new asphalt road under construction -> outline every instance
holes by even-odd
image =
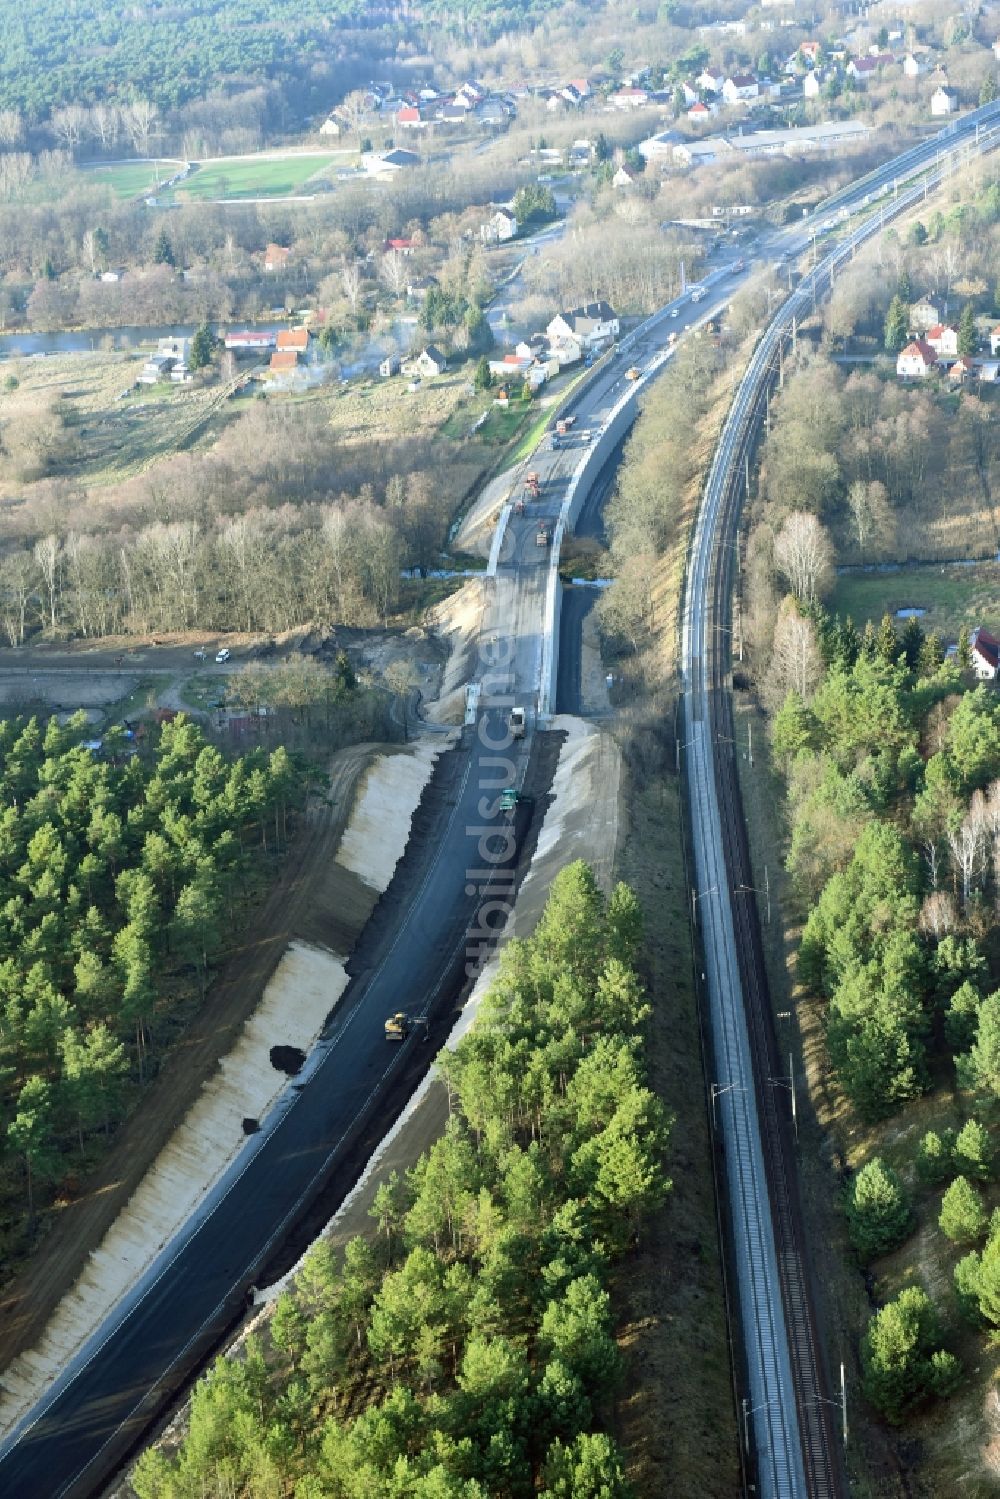
[[[440,756],[416,818],[408,849],[347,966],[352,979],[321,1040],[268,1120],[201,1208],[0,1449],[0,1492],[8,1499],[80,1499],[99,1490],[142,1442],[156,1420],[242,1317],[251,1287],[288,1267],[358,1179],[368,1156],[404,1105],[449,1030],[457,1005],[502,925],[537,836],[561,736],[534,731],[544,663],[545,603],[550,584],[550,550],[536,541],[540,523],[554,531],[572,476],[591,450],[580,429],[597,434],[628,386],[625,369],[661,353],[666,333],[641,355],[634,348],[597,369],[576,400],[577,434],[559,451],[546,450],[531,461],[543,474],[542,495],[521,515],[511,515],[498,565],[490,579],[472,704],[459,746]],[[398,1009],[420,1019],[402,1045],[386,1044],[384,1020]],[[510,742],[506,704],[514,700],[528,707],[529,732],[523,740]],[[527,797],[510,823],[497,809],[499,791],[512,783]],[[687,306],[670,327],[678,333],[698,312]]]

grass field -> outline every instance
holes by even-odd
[[[158,162],[131,162],[88,169],[84,175],[86,181],[90,183],[97,182],[110,187],[115,197],[128,199],[157,192],[157,182],[170,177],[178,168],[177,162],[162,160]]]
[[[962,567],[927,564],[901,568],[898,572],[839,576],[830,603],[831,610],[851,617],[860,629],[869,618],[877,623],[886,611],[893,615],[899,608],[916,607],[928,610],[920,621],[926,632],[937,630],[945,640],[955,640],[961,627],[983,624],[994,633],[1000,626],[1000,570],[991,562],[972,567]]]
[[[135,473],[150,461],[171,453],[197,416],[217,398],[218,382],[184,386],[162,385],[131,388],[141,368],[144,356],[99,351],[11,361],[11,371],[19,381],[15,396],[9,398],[11,405],[30,407],[36,398],[42,402],[55,398],[75,441],[65,469],[85,484],[112,483]],[[234,413],[228,408],[214,415],[204,436],[207,441]]]
[[[195,166],[192,172],[175,190],[177,200],[290,195],[302,191],[309,191],[309,179],[323,173],[335,162],[343,169],[353,159],[341,153],[324,153],[313,155],[297,155],[279,158],[257,157],[210,162]]]

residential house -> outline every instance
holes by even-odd
[[[404,256],[411,256],[415,251],[417,247],[412,237],[395,237],[386,239],[383,244],[383,253],[396,252]]]
[[[964,355],[954,361],[948,371],[949,380],[960,385],[977,374],[977,365],[970,356]]]
[[[1000,326],[996,326],[990,333],[990,345],[991,353],[995,356],[1000,354]]]
[[[583,97],[572,83],[563,86],[557,91],[559,96],[569,107],[578,108],[582,105]]]
[[[512,108],[504,99],[492,98],[486,100],[476,107],[475,114],[480,125],[484,128],[498,128],[504,126],[512,116],[514,112]]]
[[[872,45],[869,49],[868,55],[875,61],[876,65],[880,70],[895,65],[896,59],[892,53],[880,51],[877,45]]]
[[[420,108],[408,105],[400,108],[395,114],[395,124],[398,129],[421,129],[426,128],[427,121],[421,116]]]
[[[263,266],[264,272],[279,272],[286,269],[292,253],[290,248],[271,243],[264,250]]]
[[[435,117],[439,123],[450,125],[464,124],[468,117],[468,112],[464,107],[451,102],[444,102],[437,106]]]
[[[808,60],[814,66],[822,50],[822,44],[816,40],[808,40],[801,43],[798,50],[801,55]]]
[[[825,76],[820,70],[814,70],[806,73],[802,82],[803,97],[807,99],[814,99],[820,95]]]
[[[698,100],[687,112],[687,118],[697,124],[709,123],[717,111],[717,105]]]
[[[706,68],[695,78],[695,83],[699,89],[715,94],[721,94],[726,79],[724,74],[713,69]]]
[[[505,354],[498,359],[489,360],[489,366],[491,374],[504,381],[510,381],[526,376],[534,361],[532,356],[522,357],[517,352]]]
[[[910,306],[910,328],[919,333],[925,333],[931,328],[940,323],[941,315],[939,307],[925,296]]]
[[[376,180],[392,180],[399,172],[419,166],[422,158],[415,152],[405,149],[397,148],[392,150],[373,154],[363,158],[363,166],[367,175]]]
[[[433,378],[444,373],[447,367],[447,358],[433,345],[429,345],[417,355],[409,358],[401,364],[401,372],[407,376],[419,376],[423,378]]]
[[[972,668],[978,678],[983,681],[995,681],[1000,671],[1000,641],[981,626],[977,626],[971,633],[969,639]]]
[[[545,358],[548,351],[548,341],[545,335],[540,333],[533,333],[528,339],[520,341],[515,347],[514,353],[518,358],[532,361]]]
[[[591,96],[592,90],[588,79],[584,78],[575,78],[568,81],[583,100]]]
[[[399,373],[401,366],[401,361],[400,356],[396,353],[392,353],[382,360],[379,365],[379,375],[383,378],[390,378]]]
[[[741,102],[746,102],[756,99],[760,96],[760,86],[756,77],[750,73],[742,75],[734,75],[726,79],[721,92],[725,103],[731,106]]]
[[[168,380],[174,383],[187,383],[192,377],[186,365],[191,342],[190,338],[169,336],[158,339],[157,352],[146,361],[137,378],[139,384],[155,384],[162,380]]]
[[[997,38],[992,45],[992,50],[996,59],[1000,62],[1000,38]]]
[[[276,337],[276,349],[281,352],[295,352],[300,355],[305,355],[309,348],[309,330],[304,327],[279,330]]]
[[[319,128],[319,133],[323,135],[338,138],[348,135],[351,128],[346,121],[334,111],[329,114]]]
[[[622,164],[616,170],[611,179],[611,183],[614,188],[629,188],[634,182],[638,174],[634,169],[626,164]]]
[[[958,329],[953,325],[946,325],[938,323],[928,329],[925,335],[925,341],[935,352],[938,358],[954,358],[958,356]]]
[[[935,368],[937,357],[935,350],[923,339],[916,339],[906,346],[897,356],[896,371],[898,376],[904,378],[924,378]]]
[[[512,208],[502,205],[495,208],[488,221],[480,226],[480,236],[484,243],[495,244],[512,240],[518,234],[518,221]]]
[[[99,273],[98,279],[103,283],[115,284],[124,280],[126,275],[126,271],[124,267],[116,267],[112,268],[108,268]]]
[[[584,348],[581,340],[572,336],[564,335],[550,339],[550,353],[560,369],[573,365],[583,360]]]
[[[958,109],[959,99],[958,92],[953,88],[940,84],[931,97],[931,114],[935,117],[941,117],[950,115]]]
[[[559,314],[548,323],[546,331],[551,341],[572,338],[581,343],[585,349],[618,338],[620,329],[619,319],[613,308],[605,300],[598,300]]]
[[[906,55],[902,66],[904,75],[908,78],[914,79],[924,74],[927,70],[927,64],[921,59],[911,52]]]
[[[682,81],[679,86],[683,99],[684,108],[689,108],[700,101],[701,95],[698,88],[690,82],[686,81]]]
[[[856,80],[862,81],[877,76],[879,71],[879,65],[877,59],[873,57],[857,57],[851,59],[847,64],[845,72]]]
[[[646,89],[635,87],[622,87],[610,96],[610,101],[617,109],[628,110],[645,107],[649,101],[649,94]]]
[[[295,349],[276,351],[271,356],[268,372],[268,376],[275,376],[286,377],[294,373],[298,369],[299,354]]]
[[[406,290],[408,298],[417,301],[423,301],[431,289],[439,285],[437,278],[430,276],[408,282]]]
[[[979,379],[983,383],[997,383],[1000,378],[1000,362],[994,359],[982,359],[977,362]]]
[[[224,346],[227,351],[236,352],[242,351],[257,352],[276,348],[277,334],[272,331],[254,330],[228,331],[224,338]]]

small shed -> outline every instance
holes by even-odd
[[[399,354],[394,353],[385,357],[379,365],[379,376],[385,379],[390,378],[400,373],[401,361]]]

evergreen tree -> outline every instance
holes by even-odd
[[[173,267],[175,263],[174,254],[171,242],[165,226],[160,228],[154,244],[153,257],[154,263],[167,265]]]
[[[969,1119],[958,1134],[954,1144],[954,1162],[959,1171],[970,1177],[980,1180],[989,1180],[992,1174],[992,1146],[988,1131],[978,1120]]]
[[[981,1196],[964,1176],[958,1176],[944,1193],[938,1225],[946,1236],[957,1243],[970,1244],[980,1238],[987,1226],[987,1215]]]
[[[862,1344],[865,1392],[869,1400],[893,1424],[899,1423],[907,1413],[931,1394],[946,1396],[953,1392],[960,1378],[960,1368],[955,1357],[935,1346],[940,1339],[936,1314],[927,1294],[917,1287],[908,1287],[871,1319]]]
[[[850,1189],[847,1208],[850,1237],[861,1258],[867,1261],[887,1252],[901,1242],[910,1232],[912,1217],[902,1184],[895,1172],[875,1156],[856,1174]]]
[[[960,355],[970,355],[976,352],[978,341],[975,323],[974,310],[971,303],[965,303],[962,309],[959,320],[957,346]]]
[[[985,998],[979,1010],[975,1041],[970,1051],[958,1064],[959,1077],[966,1085],[987,1090],[996,1096],[1000,1096],[1000,991]]]
[[[929,1129],[922,1138],[918,1150],[916,1162],[917,1173],[920,1179],[930,1185],[938,1185],[950,1174],[952,1163],[953,1133],[947,1130],[942,1134]]]
[[[891,301],[885,321],[884,336],[884,345],[887,352],[896,354],[906,345],[908,338],[909,311],[897,294]]]
[[[213,361],[216,348],[216,339],[209,324],[205,321],[197,329],[192,339],[188,359],[189,368],[196,371],[210,365]]]

